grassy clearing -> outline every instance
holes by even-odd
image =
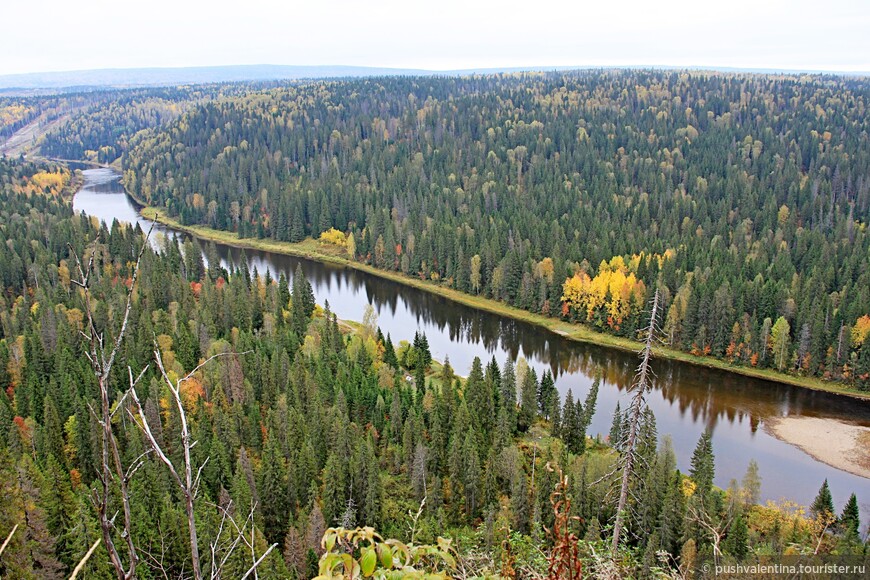
[[[143,216],[200,238],[231,246],[297,256],[321,262],[345,266],[444,297],[448,299],[474,308],[542,327],[571,340],[632,352],[638,352],[643,346],[640,342],[595,331],[584,325],[567,322],[516,308],[491,299],[472,295],[428,281],[381,269],[348,259],[340,247],[322,244],[312,239],[296,243],[244,238],[239,238],[237,234],[199,226],[185,226],[159,209],[146,206],[142,211]],[[656,347],[653,352],[657,357],[725,371],[749,377],[862,399],[870,400],[870,394],[857,391],[841,384],[824,381],[817,378],[794,376],[767,369],[761,369],[737,365],[710,357],[704,357],[665,347]]]

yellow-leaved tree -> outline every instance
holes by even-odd
[[[615,256],[609,261],[602,261],[595,276],[591,278],[586,272],[580,271],[566,280],[563,286],[562,305],[563,316],[575,316],[617,329],[627,317],[642,310],[646,295],[645,283],[637,278],[637,269],[642,260],[661,259],[661,256],[646,256],[642,254],[633,256],[627,264],[622,256]]]

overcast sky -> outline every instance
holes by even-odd
[[[187,0],[7,0],[0,11],[0,74],[105,68],[222,65],[233,64],[356,65],[444,70],[489,67],[656,65],[855,71],[870,71],[870,0],[621,0],[592,1],[586,0],[439,0],[424,2],[412,0],[248,0],[203,2]]]

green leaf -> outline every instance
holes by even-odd
[[[391,569],[393,566],[393,556],[391,548],[389,546],[382,544],[378,544],[377,547],[379,554],[380,558],[381,566],[386,569]]]
[[[362,573],[365,577],[371,576],[377,563],[377,556],[375,550],[371,548],[363,549],[363,554],[360,560],[360,565]]]

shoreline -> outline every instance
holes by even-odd
[[[825,419],[817,417],[800,416],[796,417],[778,417],[765,420],[765,430],[774,437],[801,450],[814,459],[836,469],[870,479],[870,427],[861,426],[834,419]]]
[[[140,215],[173,229],[187,233],[200,239],[239,248],[244,248],[300,257],[318,262],[348,267],[430,293],[470,307],[542,327],[569,340],[630,352],[637,352],[643,347],[641,342],[596,331],[580,324],[568,322],[519,309],[491,299],[469,294],[396,272],[384,270],[326,251],[322,244],[310,238],[298,243],[285,242],[267,239],[241,238],[235,233],[216,230],[203,226],[186,226],[166,214],[162,210],[143,203],[128,193],[131,199],[140,206]],[[835,383],[826,382],[816,378],[792,376],[768,369],[758,369],[736,365],[708,357],[700,357],[674,349],[660,346],[654,348],[654,355],[660,358],[718,370],[752,378],[848,397],[859,400],[870,400],[870,393],[863,393]]]

